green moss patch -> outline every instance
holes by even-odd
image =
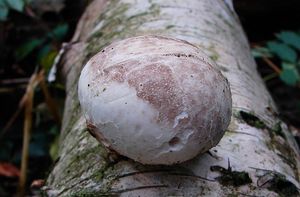
[[[268,190],[273,191],[277,193],[281,196],[283,197],[284,196],[294,197],[299,196],[299,190],[293,183],[288,180],[287,180],[285,176],[279,173],[275,172],[267,172],[267,173],[260,177],[259,178],[257,182],[258,186],[261,187],[267,188]]]
[[[268,130],[271,137],[272,139],[274,135],[274,134],[280,136],[285,139],[286,139],[286,137],[283,131],[282,132],[281,123],[280,121],[278,122],[271,128],[267,126],[266,125],[265,123],[256,116],[254,114],[243,111],[239,111],[238,115],[237,116],[247,123],[247,124],[256,128],[262,129],[266,129]]]
[[[258,128],[264,129],[265,127],[266,129],[266,126],[264,122],[259,119],[259,118],[252,114],[247,112],[241,111],[240,110],[239,114],[242,119],[248,124],[251,126]]]
[[[281,122],[277,122],[273,127],[269,129],[271,131],[272,135],[273,133],[282,137],[285,139],[286,139],[286,137],[282,130],[281,126]]]
[[[220,173],[221,175],[216,179],[223,185],[231,185],[236,187],[252,183],[252,181],[248,173],[243,171],[239,172],[240,171],[232,171],[231,167],[229,165],[228,169],[226,169],[220,166],[211,166],[211,171],[216,171]]]

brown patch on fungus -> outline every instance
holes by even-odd
[[[153,106],[159,111],[159,117],[158,122],[161,122],[165,120],[172,122],[177,115],[182,110],[180,106],[182,99],[179,93],[182,93],[178,89],[177,84],[169,67],[164,65],[158,64],[152,64],[144,66],[142,69],[139,69],[128,74],[128,84],[136,89],[138,97],[148,102]],[[140,84],[144,84],[141,87]]]

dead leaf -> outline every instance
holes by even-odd
[[[10,163],[4,162],[0,162],[0,176],[11,177],[19,177],[20,175],[20,170],[12,164]]]

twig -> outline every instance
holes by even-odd
[[[266,57],[262,57],[263,61],[267,63],[267,65],[273,69],[277,74],[280,74],[281,73],[281,69],[276,65],[269,59]]]
[[[29,82],[29,78],[17,78],[13,79],[5,79],[0,81],[0,84],[5,85],[11,85],[23,83],[27,83]]]
[[[60,125],[61,125],[61,121],[59,113],[54,101],[50,95],[48,88],[46,84],[44,74],[44,70],[42,70],[37,74],[32,75],[33,78],[34,76],[35,83],[33,86],[33,91],[38,83],[39,84],[40,84],[42,90],[45,97],[45,100],[48,107],[56,122]],[[9,129],[15,121],[18,116],[22,110],[26,102],[27,96],[27,92],[25,92],[20,102],[17,110],[9,120],[5,126],[0,134],[0,140]],[[28,83],[27,88],[31,82],[32,78],[31,78]]]
[[[9,129],[15,121],[18,116],[22,110],[23,109],[23,105],[22,105],[20,106],[19,106],[17,110],[9,120],[5,126],[0,134],[0,140]]]
[[[27,97],[26,91],[19,103],[18,109],[17,110],[10,119],[5,126],[0,134],[0,140],[4,135],[9,129],[15,121],[18,116],[22,110],[25,104]]]
[[[45,80],[44,70],[42,70],[39,74],[40,78],[40,82],[39,84],[42,90],[45,97],[45,100],[49,110],[53,116],[53,117],[58,124],[61,125],[61,119],[56,105],[55,102],[52,97],[51,97],[47,86]]]
[[[26,101],[25,102],[25,115],[24,119],[23,140],[22,154],[21,167],[21,174],[19,178],[19,182],[18,195],[19,197],[23,197],[25,193],[25,187],[27,176],[28,157],[30,137],[31,133],[32,121],[33,99],[34,95],[34,89],[36,85],[37,79],[37,75],[33,74],[30,80],[25,94],[23,98],[25,97]]]
[[[20,85],[16,86],[18,87],[1,87],[0,90],[0,94],[8,94],[13,93],[18,89],[26,89],[27,85],[28,84],[22,84]]]
[[[264,81],[268,81],[276,77],[278,77],[278,74],[276,73],[272,73],[264,77],[263,78]]]

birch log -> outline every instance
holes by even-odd
[[[79,22],[76,32],[63,57],[61,73],[65,78],[67,94],[65,106],[59,153],[59,158],[47,179],[47,186],[43,187],[48,196],[187,196],[297,196],[299,185],[299,161],[298,148],[290,134],[286,125],[278,119],[276,107],[256,69],[256,65],[250,53],[249,45],[230,0],[94,0],[89,6]],[[77,96],[77,83],[80,72],[84,64],[95,54],[111,42],[133,36],[150,34],[160,35],[182,39],[196,45],[214,61],[225,77],[229,80],[232,92],[233,112],[230,125],[220,143],[205,154],[198,156],[190,161],[174,166],[146,166],[120,156],[112,158],[111,154],[86,131],[86,124],[81,112]]]

